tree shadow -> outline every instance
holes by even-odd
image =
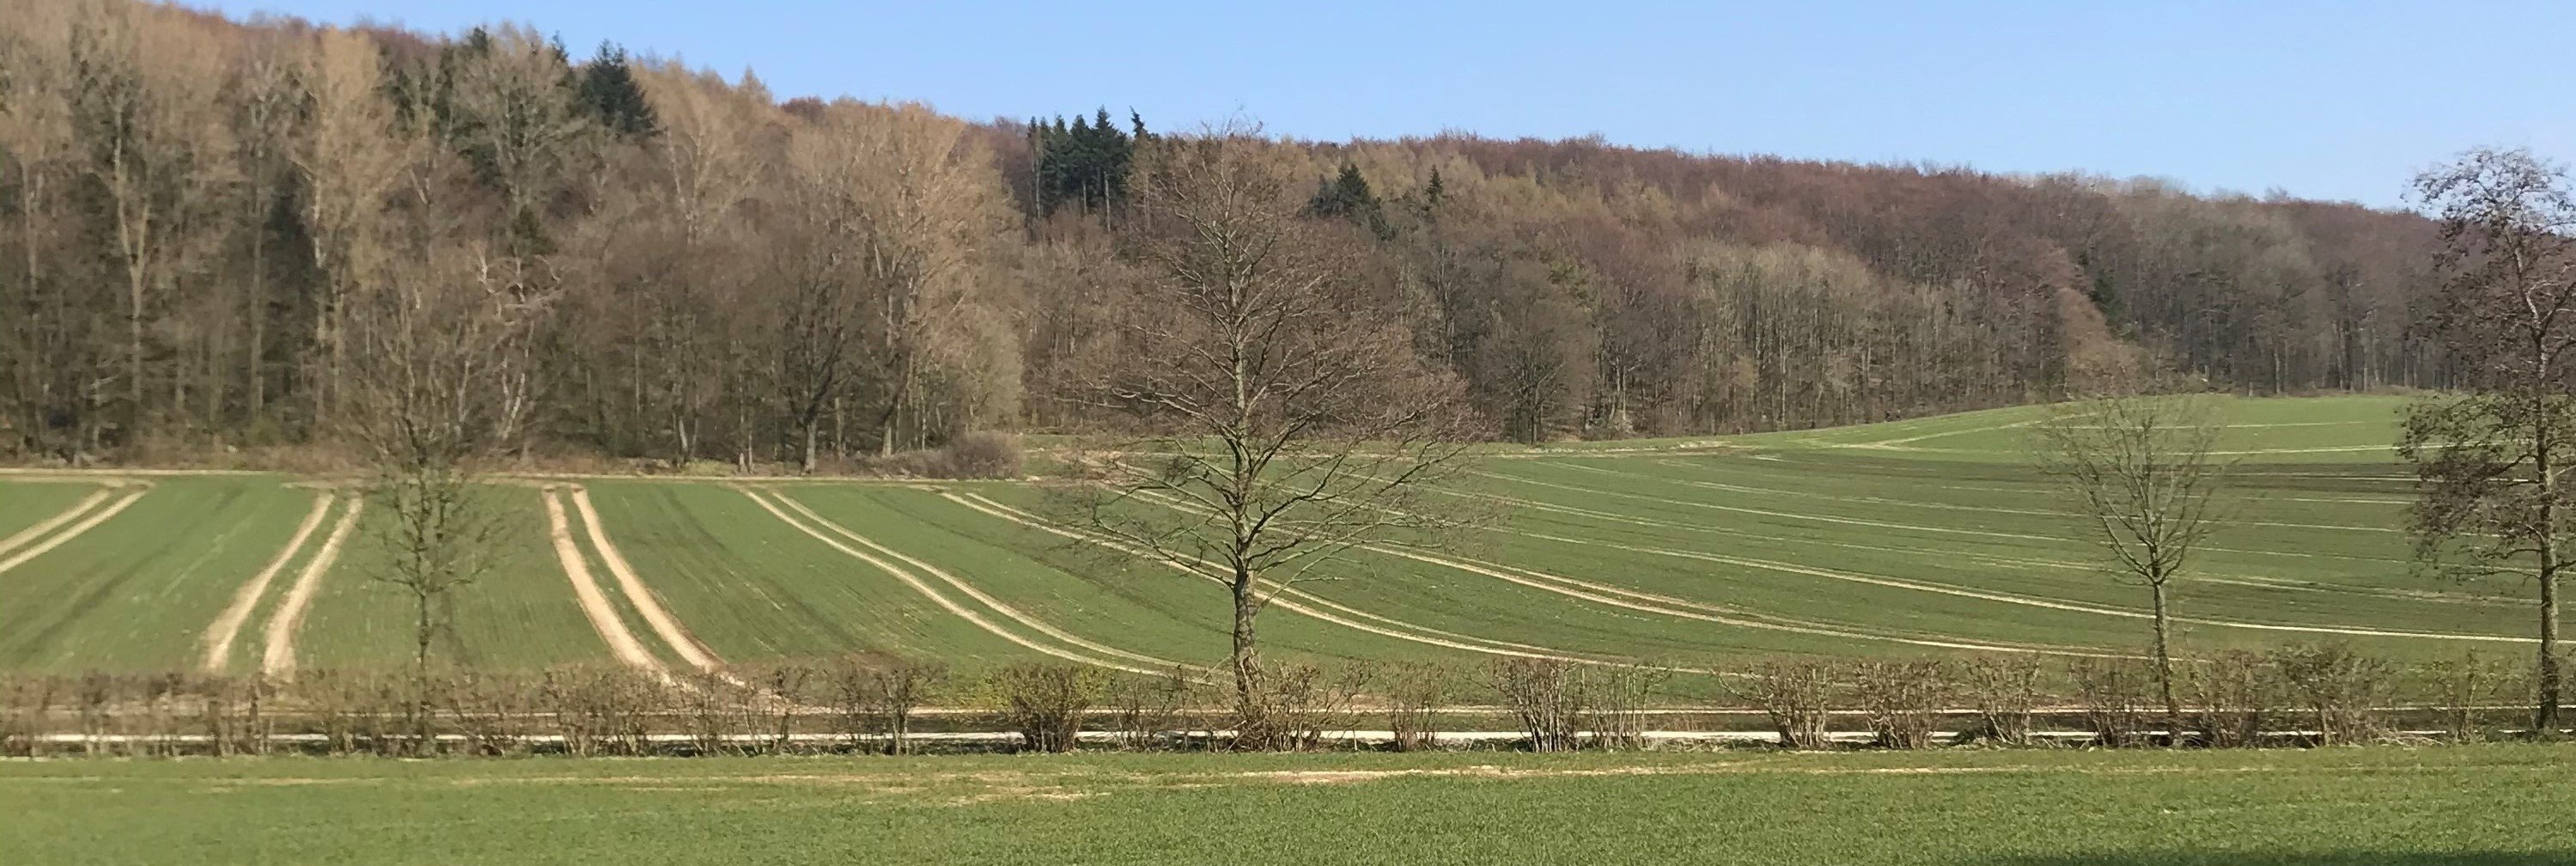
[[[2563,866],[2576,862],[2576,850],[2543,853],[2480,851],[2382,851],[2271,853],[2250,852],[2230,853],[2187,851],[2046,855],[2011,857],[1980,861],[1995,866]]]

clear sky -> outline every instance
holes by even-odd
[[[1135,108],[1158,129],[1248,115],[1277,133],[1323,141],[1465,130],[1496,137],[1600,135],[1615,144],[1864,161],[1926,161],[2018,173],[2077,169],[2112,176],[2156,175],[2198,190],[2269,191],[2395,207],[2412,172],[2473,144],[2522,145],[2561,159],[2576,159],[2576,2],[1825,2],[1694,3],[1548,2],[1087,2],[1017,3],[724,0],[666,3],[598,0],[191,0],[240,17],[261,9],[337,23],[369,18],[439,32],[510,18],[557,35],[581,55],[604,39],[734,74],[751,67],[779,94],[920,100],[971,119]]]

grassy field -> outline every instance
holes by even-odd
[[[665,863],[1148,864],[1703,863],[2087,866],[2434,866],[2563,864],[2576,859],[2576,832],[2556,791],[2576,784],[2576,764],[2561,747],[2504,746],[2200,752],[1956,751],[1913,753],[1098,755],[1004,757],[474,761],[298,760],[15,763],[0,766],[0,846],[14,862],[59,864],[236,863]]]
[[[1687,668],[1782,652],[1857,655],[2008,649],[2068,654],[2135,651],[2146,635],[2142,592],[2102,574],[2102,554],[2059,510],[2062,499],[2024,465],[2024,429],[2040,412],[2019,408],[1820,431],[1498,450],[1454,502],[1510,518],[1448,550],[1356,549],[1280,600],[1263,620],[1264,645],[1279,654],[1327,659],[1427,658],[1470,660],[1509,654],[1647,660]],[[440,637],[441,654],[479,665],[522,668],[586,659],[670,667],[847,652],[935,656],[963,666],[1049,657],[1135,671],[1217,662],[1225,652],[1223,592],[1204,576],[1108,548],[1048,522],[1045,494],[1020,483],[726,482],[634,479],[495,486],[491,500],[512,531],[491,550],[493,569],[459,596],[455,630]],[[409,601],[384,583],[383,514],[360,515],[334,557],[321,554],[351,506],[291,477],[1,477],[0,564],[0,668],[46,670],[191,666],[236,619],[220,663],[235,669],[271,663],[282,633],[288,664],[306,667],[391,664],[410,654]],[[2186,653],[2335,640],[2402,660],[2526,649],[2528,587],[2510,580],[2440,583],[2412,573],[2401,527],[2411,487],[2392,456],[2395,398],[2225,400],[2242,501],[2178,587]]]

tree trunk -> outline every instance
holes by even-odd
[[[2549,545],[2544,545],[2539,582],[2540,620],[2538,635],[2537,691],[2538,701],[2534,719],[2535,736],[2553,739],[2559,732],[2559,716],[2563,679],[2558,651],[2557,559]]]
[[[2563,683],[2558,654],[2557,582],[2561,565],[2558,546],[2561,535],[2553,435],[2557,434],[2545,390],[2552,377],[2551,357],[2543,336],[2535,335],[2532,347],[2535,377],[2532,412],[2534,444],[2533,465],[2539,490],[2537,575],[2540,615],[2538,632],[2537,703],[2534,719],[2534,736],[2547,740],[2559,734],[2558,714]]]
[[[1255,631],[1255,615],[1258,609],[1253,574],[1238,564],[1231,583],[1233,602],[1232,639],[1233,652],[1230,661],[1235,682],[1237,705],[1236,748],[1246,750],[1268,748],[1269,722],[1258,696],[1260,672]]]
[[[801,461],[801,469],[804,474],[813,474],[817,466],[818,426],[810,411],[804,427]]]
[[[2170,640],[2170,624],[2165,583],[2160,579],[2150,583],[2153,612],[2155,662],[2160,695],[2164,710],[2167,747],[2179,747],[2182,742],[2182,714],[2176,694]]]
[[[432,598],[426,594],[416,593],[416,649],[412,680],[412,699],[409,707],[411,718],[411,747],[417,755],[425,757],[431,754],[428,684],[428,662],[433,634],[431,611]]]

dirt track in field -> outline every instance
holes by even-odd
[[[4,555],[47,534],[75,519],[82,513],[110,497],[114,491],[110,488],[103,488],[98,490],[42,521],[4,539],[0,539],[0,555]]]
[[[324,577],[338,557],[349,536],[353,534],[364,506],[364,498],[349,498],[346,508],[328,536],[306,565],[268,622],[263,633],[262,671],[272,677],[283,679],[291,677],[296,666],[293,642],[297,631]]]
[[[201,667],[207,672],[221,672],[227,665],[231,649],[238,635],[276,575],[282,571],[305,545],[326,517],[335,497],[330,491],[316,492],[312,507],[290,539],[264,568],[237,590],[231,602],[210,625],[202,641],[206,648]]]
[[[1165,675],[1168,671],[1140,667],[1102,659],[1032,640],[1011,630],[1003,628],[981,614],[950,599],[907,570],[871,554],[846,545],[794,516],[751,488],[739,486],[740,491],[778,519],[801,532],[850,557],[863,561],[892,576],[943,609],[964,619],[982,630],[1033,651],[1082,664],[1151,676]]]
[[[585,527],[594,549],[618,583],[623,593],[657,636],[688,664],[702,672],[718,670],[724,661],[668,611],[605,534],[604,525],[591,503],[585,488],[572,487],[570,498]]]
[[[819,526],[856,543],[875,550],[945,583],[1001,615],[1066,644],[1105,655],[1158,666],[1165,669],[1199,667],[1147,655],[1126,651],[1089,641],[1024,612],[982,591],[969,582],[951,573],[863,536],[841,524],[827,519],[784,492],[770,490],[769,495]]]
[[[670,670],[645,647],[628,628],[591,573],[573,536],[559,490],[550,485],[543,488],[542,495],[549,519],[549,535],[562,568],[573,586],[578,606],[621,663],[670,679]]]
[[[97,501],[86,498],[70,509],[20,535],[34,538],[30,534],[36,529],[62,525],[57,522],[78,514],[78,521],[0,561],[0,573],[4,573],[78,537],[129,507],[149,491],[151,485],[141,484],[132,487],[123,497],[101,507],[84,512],[77,510]],[[25,544],[16,535],[10,541]]]

